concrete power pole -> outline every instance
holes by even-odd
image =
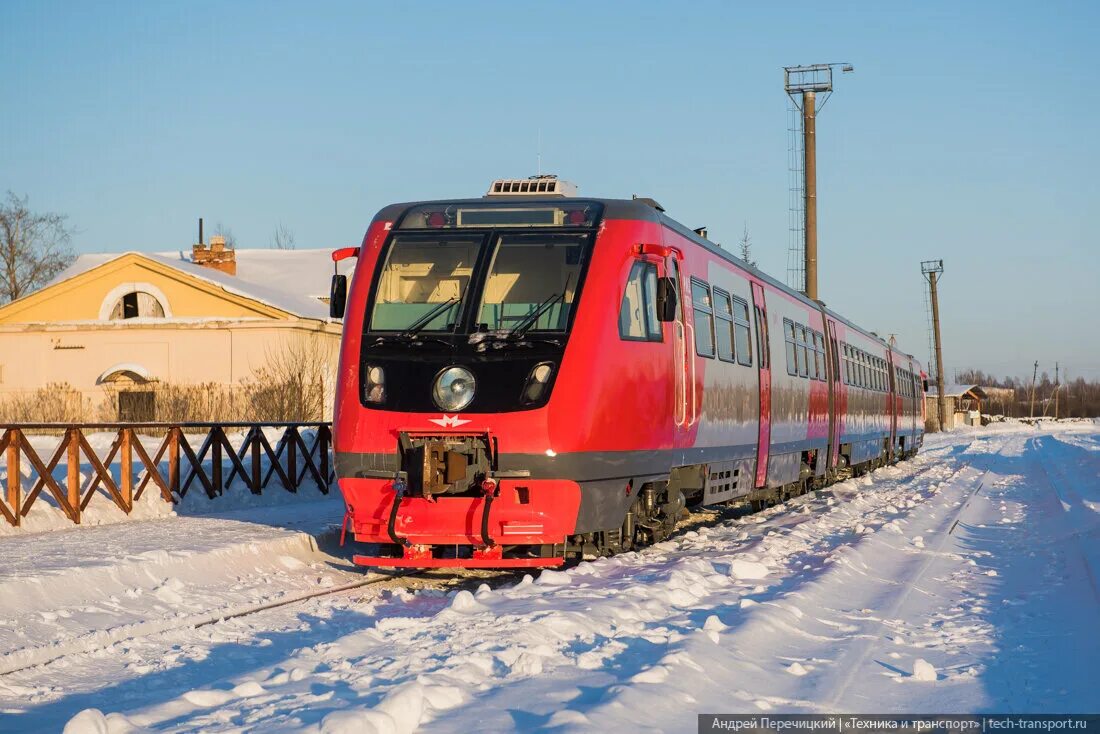
[[[816,96],[814,91],[804,91],[803,96],[803,119],[805,179],[805,292],[808,298],[814,300],[818,299],[817,286],[817,208],[816,183]]]
[[[834,66],[841,66],[842,74],[855,71],[851,64],[817,64],[808,66],[785,67],[785,91],[802,113],[802,133],[804,213],[804,282],[801,290],[811,299],[818,300],[817,275],[818,267],[817,244],[816,147],[816,113],[824,105],[832,91],[832,75]],[[817,102],[818,93],[824,93],[820,106]]]
[[[1056,361],[1056,372],[1054,388],[1054,419],[1058,420],[1058,396],[1060,384],[1059,377],[1059,363]]]
[[[1033,377],[1030,394],[1029,419],[1034,419],[1034,405],[1037,377],[1037,373],[1039,362],[1036,360],[1034,364]]]
[[[942,259],[921,262],[922,273],[929,284],[936,367],[936,381],[938,393],[937,408],[940,431],[944,430],[946,426],[946,405],[939,309],[938,300],[938,282],[944,270]]]

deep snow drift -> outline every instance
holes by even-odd
[[[1100,425],[1046,423],[1039,429],[1014,424],[931,436],[917,459],[791,502],[785,506],[687,533],[645,551],[540,574],[509,586],[452,592],[365,589],[311,600],[203,627],[178,626],[0,676],[0,731],[67,729],[71,732],[301,730],[327,732],[491,731],[694,730],[696,712],[973,711],[1084,712],[1100,706],[1100,590]],[[276,573],[266,545],[286,530],[256,525],[247,542],[260,550],[248,563],[210,564],[203,580],[179,577],[167,596],[152,588],[126,607],[126,614],[156,619],[230,589],[243,573],[245,589],[267,576],[273,594],[353,577],[306,544]],[[1,654],[43,641],[41,624],[21,638],[36,613],[83,618],[78,608],[38,609],[5,620]],[[9,554],[21,538],[0,539],[0,551]]]

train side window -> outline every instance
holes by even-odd
[[[733,332],[734,328],[732,304],[730,295],[718,288],[713,288],[716,343],[718,359],[734,363],[734,342]]]
[[[808,378],[809,374],[808,358],[806,342],[807,337],[805,328],[800,325],[796,326],[796,337],[798,357],[799,376]]]
[[[841,379],[839,356],[839,348],[836,338],[831,336],[829,341],[831,346],[832,363],[833,373],[832,380],[837,381]]]
[[[619,316],[619,331],[621,339],[636,341],[662,341],[661,325],[657,320],[655,301],[656,295],[656,268],[654,264],[638,261],[632,267],[625,288]]]
[[[761,368],[770,368],[770,361],[768,347],[768,328],[766,315],[760,307],[754,306],[757,329],[757,334],[759,361]]]
[[[825,353],[825,346],[823,334],[815,331],[813,334],[814,342],[816,371],[818,380],[823,381],[826,379]]]
[[[794,335],[794,325],[789,319],[784,319],[784,333],[786,356],[787,370],[788,374],[793,376],[797,374],[795,338]]]
[[[850,383],[850,349],[847,344],[843,344],[843,380],[844,384],[849,385]]]
[[[733,302],[735,354],[738,364],[748,366],[752,364],[752,357],[748,302],[735,296]]]
[[[691,282],[691,286],[694,314],[695,341],[697,354],[703,357],[712,358],[716,355],[714,347],[715,341],[714,337],[713,310],[710,289],[709,285],[693,278]]]
[[[662,325],[658,318],[657,309],[657,295],[658,285],[657,268],[653,263],[646,263],[643,285],[646,319],[646,331],[649,341],[663,341]]]

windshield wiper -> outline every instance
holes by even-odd
[[[455,297],[451,297],[433,308],[418,319],[399,335],[402,337],[409,338],[415,336],[433,320],[460,300]]]
[[[514,341],[523,337],[526,333],[538,320],[544,313],[556,303],[564,300],[564,292],[553,294],[545,300],[532,312],[518,324],[506,335],[506,339]]]

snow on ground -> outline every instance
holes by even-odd
[[[916,459],[790,502],[785,506],[692,531],[643,551],[541,574],[504,587],[456,591],[363,590],[322,597],[202,627],[181,626],[0,676],[0,731],[65,730],[69,732],[302,730],[314,732],[693,730],[697,712],[952,711],[1088,712],[1100,706],[1100,637],[1095,630],[1100,614],[1100,425],[1044,423],[1041,428],[1011,424],[932,435]],[[276,573],[276,554],[255,560],[255,585],[267,569],[272,593],[298,588],[310,577],[347,573],[304,551]],[[2,629],[7,649],[48,600],[33,600]],[[152,588],[143,591],[148,619],[161,619],[180,605]],[[207,583],[225,589],[226,575],[214,563]],[[262,544],[285,530],[256,527]],[[23,539],[0,539],[0,551],[10,554]],[[130,539],[121,537],[119,556],[130,555]],[[125,612],[138,619],[144,607],[138,602]],[[169,591],[188,599],[188,583]]]

